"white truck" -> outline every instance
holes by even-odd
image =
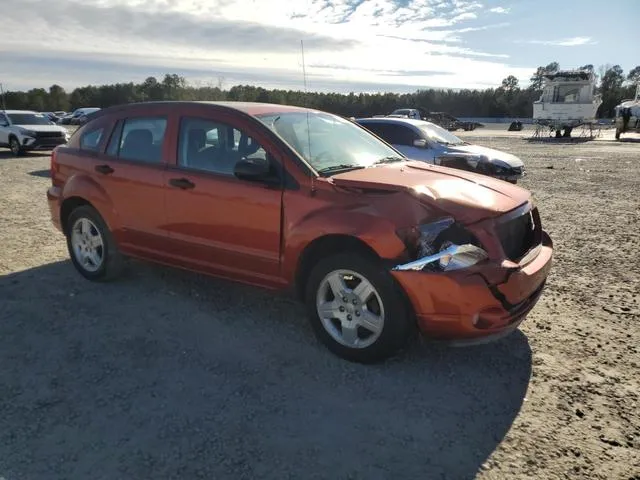
[[[66,143],[69,137],[67,130],[63,127],[54,124],[45,114],[23,110],[0,110],[0,147],[9,148],[14,156],[18,156],[27,151],[36,150],[51,150],[57,146]]]

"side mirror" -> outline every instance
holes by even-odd
[[[413,146],[419,148],[427,148],[428,145],[426,140],[424,139],[417,139],[413,141]]]
[[[266,162],[255,162],[243,159],[236,163],[234,170],[234,174],[237,178],[250,181],[264,181],[268,179],[269,173],[269,164]]]
[[[0,127],[7,127],[10,125],[7,122],[3,121],[1,122],[0,123]]]

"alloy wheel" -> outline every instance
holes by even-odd
[[[382,333],[385,317],[384,307],[380,295],[370,281],[360,274],[349,270],[335,270],[326,275],[319,285],[316,297],[316,309],[322,325],[332,338],[346,347],[361,349],[372,345]]]
[[[100,269],[104,261],[104,256],[105,252],[104,241],[100,232],[94,223],[86,217],[81,217],[74,224],[71,231],[71,245],[76,259],[82,268],[89,272],[95,272]]]

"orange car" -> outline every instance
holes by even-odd
[[[136,257],[273,289],[289,289],[305,300],[315,332],[331,351],[352,361],[373,362],[394,354],[408,342],[417,327],[428,337],[463,343],[485,341],[513,332],[538,300],[551,266],[552,242],[544,231],[529,192],[506,182],[467,172],[412,161],[355,123],[329,113],[289,106],[252,103],[159,102],[127,105],[102,110],[72,136],[68,144],[57,148],[50,159],[52,184],[47,193],[53,223],[65,234],[71,259],[79,272],[90,280],[111,280],[122,270],[124,257]]]

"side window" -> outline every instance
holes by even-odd
[[[186,117],[181,119],[178,147],[178,165],[183,167],[231,176],[233,176],[236,163],[241,160],[247,160],[257,163],[264,163],[266,167],[270,169],[275,168],[266,152],[258,142],[244,132],[226,124],[204,119]]]
[[[107,149],[107,154],[118,158],[149,163],[160,163],[162,160],[162,147],[165,136],[167,121],[165,117],[136,117],[118,121],[115,127]]]
[[[406,126],[402,125],[387,125],[389,128],[389,135],[394,139],[390,143],[399,145],[408,146],[413,146],[413,141],[419,138],[417,134],[410,128]]]
[[[107,155],[111,156],[116,157],[118,156],[121,140],[122,129],[123,125],[123,120],[118,120],[114,128],[106,151]]]
[[[100,126],[84,132],[80,138],[79,145],[81,150],[97,151],[101,140],[103,136],[104,132],[104,126]]]
[[[363,126],[374,134],[388,142],[387,137],[384,130],[384,125],[379,123],[363,123],[362,126]]]
[[[368,125],[367,128],[371,128],[371,130],[388,143],[394,145],[403,144],[402,139],[402,127],[391,123],[386,123],[376,122]]]

